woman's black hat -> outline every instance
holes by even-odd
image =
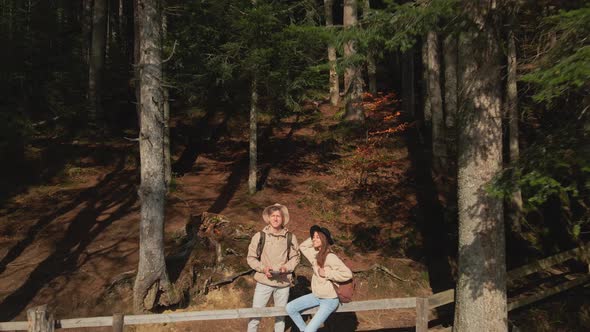
[[[327,240],[330,245],[333,245],[334,243],[333,239],[332,239],[330,231],[326,228],[325,227],[321,227],[318,225],[312,225],[310,229],[310,237],[314,238],[313,237],[313,234],[316,232],[320,232],[324,234],[326,236]]]

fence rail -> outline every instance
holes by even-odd
[[[258,317],[267,317],[286,316],[287,314],[283,307],[267,307],[265,308],[247,308],[189,312],[182,312],[159,314],[137,315],[127,315],[123,316],[123,325],[155,324],[209,320],[238,319]],[[426,300],[413,297],[408,298],[388,299],[357,301],[340,305],[337,312],[355,312],[375,310],[406,309],[417,308],[417,302]],[[101,317],[81,318],[55,320],[55,325],[60,328],[106,327],[114,325],[116,316],[105,316]],[[12,322],[0,323],[0,331],[24,330],[29,331],[29,322]],[[317,307],[304,311],[304,314],[312,314],[317,312]],[[420,310],[424,311],[421,306]]]
[[[117,314],[110,316],[53,320],[52,315],[48,314],[46,305],[32,308],[27,311],[28,321],[14,322],[0,322],[0,331],[19,331],[52,332],[54,328],[63,328],[106,327],[113,326],[114,331],[122,331],[124,325],[158,324],[167,323],[209,320],[242,319],[257,317],[267,317],[286,316],[287,314],[283,307],[246,308],[204,311],[141,315],[127,315]],[[431,310],[454,302],[455,290],[450,289],[432,295],[427,298],[416,297],[357,301],[340,305],[336,312],[357,312],[374,310],[415,309],[416,313],[416,332],[424,332],[428,331],[429,314]],[[580,258],[588,263],[590,253],[590,246],[586,244],[577,248],[543,259],[508,272],[509,282],[547,268],[573,258]],[[590,282],[590,274],[568,281],[534,295],[513,301],[508,303],[508,310],[513,310],[574,287]],[[311,314],[317,312],[317,308],[304,311],[304,314]],[[444,331],[451,330],[447,327]]]

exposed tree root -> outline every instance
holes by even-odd
[[[228,278],[214,282],[208,285],[208,287],[215,287],[230,283],[231,283],[235,280],[241,276],[248,274],[254,271],[253,269],[247,269],[249,270],[242,271]]]

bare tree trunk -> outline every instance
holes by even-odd
[[[7,31],[8,36],[8,40],[12,42],[14,39],[14,17],[15,7],[13,1],[8,1],[8,5],[4,4],[3,8],[8,12],[7,16],[8,16],[7,22],[8,28],[7,27],[8,33]]]
[[[443,42],[444,81],[445,105],[445,132],[447,160],[446,171],[452,178],[456,177],[457,142],[456,125],[456,120],[458,104],[458,68],[458,58],[457,37],[450,35],[445,38]],[[447,195],[447,201],[453,201],[455,197],[451,197],[450,191],[455,188],[448,188]]]
[[[167,88],[162,88],[164,95],[164,133],[164,167],[165,187],[167,192],[169,192],[171,181],[172,183],[172,173],[171,158],[170,135],[170,117],[169,96],[169,92]]]
[[[116,0],[116,5],[115,3],[116,8],[117,24],[117,43],[121,50],[122,54],[126,55],[127,53],[125,42],[125,29],[126,15],[125,11],[124,0]]]
[[[339,77],[338,73],[336,69],[336,65],[337,57],[336,48],[331,42],[328,46],[328,58],[330,67],[329,76],[329,82],[330,100],[331,104],[335,106],[338,105],[339,99]],[[324,0],[325,13],[326,19],[326,27],[331,30],[333,26],[333,0]]]
[[[121,46],[123,47],[123,43],[122,43],[125,30],[125,11],[124,0],[117,0],[118,21],[119,37],[121,42]]]
[[[374,96],[377,92],[376,67],[374,51],[369,47],[367,54],[367,65],[368,87],[369,92]],[[363,0],[363,16],[366,18],[371,9],[369,0]]]
[[[258,103],[257,80],[257,74],[254,72],[251,83],[251,100],[250,117],[249,154],[249,172],[248,185],[249,193],[252,194],[256,193],[257,189],[257,111]],[[251,0],[253,6],[256,6],[257,0]]]
[[[140,55],[140,34],[139,36],[140,28],[140,19],[139,15],[138,0],[133,0],[133,22],[134,30],[133,59],[134,79],[134,83],[133,85],[135,90],[136,104],[136,109],[138,128],[141,128],[141,92],[141,84],[139,67]]]
[[[434,174],[439,175],[442,171],[446,169],[446,156],[445,125],[444,119],[440,80],[440,60],[437,33],[432,31],[427,33],[427,59],[428,65],[427,69],[428,73],[428,86],[432,116],[432,140],[433,170]]]
[[[457,175],[457,141],[456,122],[458,102],[458,62],[457,37],[450,35],[443,40],[444,85],[444,109],[445,121],[444,125],[446,153],[446,160],[444,172],[448,175],[448,180],[443,189],[446,203],[446,207],[455,206],[456,198],[456,185],[455,183]]]
[[[498,48],[498,41],[494,38],[495,34],[487,18],[493,0],[465,2],[465,13],[473,22],[475,27],[470,30],[462,33],[459,46],[463,89],[461,97],[458,172],[459,243],[458,274],[454,326],[454,331],[480,331],[503,332],[507,331],[507,322],[505,244],[502,201],[488,193],[486,188],[502,167],[501,87],[500,62]]]
[[[256,78],[253,78],[251,85],[251,95],[250,122],[249,152],[249,176],[248,183],[249,193],[252,194],[256,193],[257,189],[257,105],[258,101],[257,84]]]
[[[175,297],[167,274],[164,251],[164,212],[166,192],[164,170],[164,115],[165,93],[162,87],[161,46],[161,9],[159,0],[137,0],[139,36],[139,68],[141,102],[140,106],[141,112],[140,154],[141,164],[141,183],[139,191],[141,206],[139,263],[138,270],[134,286],[134,310],[138,312],[153,308],[158,296],[158,292],[162,290],[171,303]]]
[[[103,70],[105,58],[106,34],[106,17],[107,11],[106,0],[94,0],[92,19],[92,38],[90,52],[88,94],[88,121],[90,126],[93,127],[97,125],[97,122],[102,116],[101,94]]]
[[[164,130],[165,128],[164,137],[164,167],[165,183],[167,192],[169,191],[172,178],[170,136],[170,118],[169,95],[168,87],[162,86],[162,90],[164,91]],[[167,33],[167,25],[168,23],[166,15],[162,12],[162,39],[161,41],[162,49],[165,42],[166,37]],[[164,74],[162,74],[163,80],[164,82]]]
[[[343,15],[343,25],[345,29],[350,28],[357,24],[357,4],[356,0],[344,0]],[[351,79],[354,74],[354,70],[348,65],[344,72],[344,92],[346,95],[350,91]],[[348,62],[348,57],[355,54],[354,43],[353,41],[346,41],[343,45],[344,60]]]
[[[82,40],[82,45],[83,59],[86,64],[89,64],[89,59],[91,39],[92,39],[91,35],[92,29],[92,18],[93,0],[83,0],[83,4],[81,20],[83,41]]]
[[[432,119],[431,104],[429,87],[428,64],[428,44],[425,36],[422,43],[422,62],[423,74],[422,78],[423,108],[423,120],[426,124],[430,124]]]
[[[453,36],[447,36],[444,40],[443,45],[445,86],[445,122],[446,128],[450,131],[452,131],[456,124],[457,104],[458,91],[457,86],[457,39]],[[447,135],[448,139],[451,135]]]
[[[356,65],[348,65],[345,71],[345,94],[346,102],[344,120],[347,121],[364,122],[365,118],[362,102],[362,97],[363,83],[359,66],[355,64]],[[347,29],[352,29],[356,27],[358,23],[357,12],[358,5],[356,0],[344,0],[343,26]],[[345,58],[349,59],[356,54],[356,43],[353,39],[344,44],[344,52]]]
[[[405,110],[410,116],[414,117],[416,112],[415,111],[415,87],[414,64],[414,48],[408,50],[402,54],[402,82],[403,86],[402,93],[403,94],[402,101]]]
[[[376,95],[377,93],[376,65],[375,58],[373,52],[369,49],[367,56],[367,63],[368,83],[369,91],[372,95]]]
[[[110,56],[111,58],[111,51],[110,49],[112,45],[113,35],[113,30],[112,23],[113,19],[112,2],[111,0],[105,0],[106,2],[106,13],[105,18],[106,23],[105,52],[105,59],[109,59]]]
[[[508,113],[509,153],[510,162],[513,163],[519,159],[519,126],[517,78],[517,53],[514,34],[511,30],[508,37],[507,76],[506,108]],[[520,221],[522,214],[523,206],[522,195],[519,187],[512,195],[509,205],[509,217],[510,223],[514,231],[521,232]]]

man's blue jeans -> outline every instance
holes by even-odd
[[[300,297],[288,303],[285,308],[290,317],[297,326],[301,332],[316,332],[319,328],[329,316],[333,312],[338,308],[339,302],[339,298],[321,299],[310,293]],[[313,317],[307,326],[301,315],[301,312],[307,309],[319,306],[318,312]]]

